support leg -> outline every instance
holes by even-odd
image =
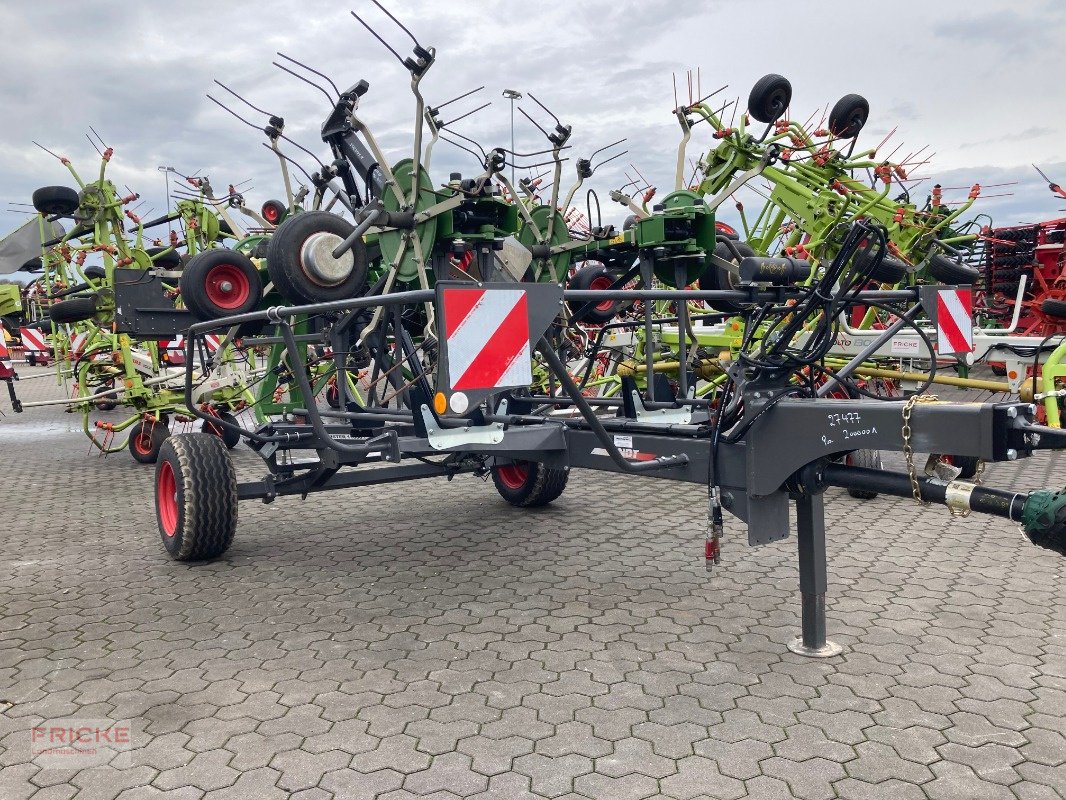
[[[827,585],[827,565],[823,497],[819,494],[803,494],[797,501],[798,542],[801,604],[801,625],[802,635],[789,643],[788,647],[793,652],[807,657],[824,658],[838,655],[843,651],[840,646],[826,640],[825,596]]]

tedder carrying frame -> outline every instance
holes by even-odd
[[[312,403],[253,431],[239,429],[269,467],[263,479],[238,482],[227,452],[201,435],[172,437],[157,467],[157,520],[170,555],[187,561],[221,554],[233,538],[239,500],[262,499],[433,477],[480,474],[522,463],[559,471],[582,468],[690,482],[708,487],[707,564],[718,563],[723,509],[746,522],[751,546],[788,537],[790,501],[796,503],[803,632],[789,647],[799,654],[823,658],[841,652],[826,636],[827,563],[822,493],[827,486],[866,490],[947,505],[955,513],[984,512],[1022,523],[1030,539],[1050,546],[1063,540],[1066,494],[1059,491],[1014,492],[922,475],[913,469],[913,452],[951,453],[991,461],[1016,460],[1038,449],[1066,447],[1066,432],[1035,425],[1034,406],[1021,403],[953,403],[921,395],[890,401],[827,396],[866,358],[862,352],[820,385],[792,365],[772,370],[764,360],[721,358],[726,386],[716,401],[694,396],[692,373],[676,397],[664,376],[649,373],[643,397],[633,377],[625,377],[620,398],[586,398],[560,355],[560,310],[576,305],[612,301],[642,304],[646,318],[656,301],[673,302],[685,328],[688,302],[727,300],[754,309],[787,309],[812,296],[809,288],[774,284],[783,259],[747,259],[746,272],[756,277],[737,289],[708,291],[661,289],[566,290],[556,283],[438,281],[435,287],[285,308],[276,307],[191,326],[186,342],[188,365],[196,359],[199,339],[216,328],[266,320],[273,329],[264,339],[286,346],[293,380],[306,397],[314,397],[303,365],[309,343],[294,333],[292,322],[297,315],[325,318],[321,340],[332,348],[338,375],[349,375],[351,352],[371,352],[372,377],[389,385],[388,397],[356,401],[344,380],[339,380],[340,410],[319,409]],[[906,304],[913,320],[936,288],[858,291],[846,297],[849,303]],[[861,449],[905,451],[910,473],[893,473],[847,465],[846,454]],[[407,312],[427,308],[436,310],[436,334],[414,342]],[[550,376],[550,391],[538,393],[530,378],[534,350]],[[188,498],[215,492],[209,516]],[[894,324],[868,346],[873,351],[899,328]],[[786,325],[775,333],[786,341],[799,332]],[[191,369],[187,370],[186,392],[195,391]]]

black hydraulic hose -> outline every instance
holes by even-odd
[[[590,405],[586,401],[564,365],[552,348],[547,339],[542,337],[538,344],[538,349],[544,357],[552,371],[558,378],[563,388],[573,401],[609,456],[623,473],[642,473],[666,467],[685,465],[689,462],[688,456],[684,454],[661,456],[651,461],[633,462],[626,459],[615,445],[612,436],[608,433]]]
[[[831,463],[825,466],[822,475],[828,485],[849,489],[861,489],[899,497],[913,497],[913,488],[908,474]],[[976,485],[969,490],[967,505],[972,511],[1006,518],[1015,521],[1021,521],[1027,495]],[[921,498],[926,501],[947,505],[948,483],[920,475],[917,480]]]

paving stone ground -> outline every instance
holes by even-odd
[[[922,509],[900,499],[853,500],[837,490],[827,493],[830,635],[845,651],[833,660],[805,660],[785,649],[799,625],[795,540],[749,550],[739,524],[730,526],[721,569],[708,577],[701,561],[705,497],[699,487],[578,472],[557,504],[536,512],[514,510],[477,478],[386,486],[241,506],[238,536],[226,557],[212,564],[184,565],[166,559],[153,520],[150,471],[123,455],[92,457],[73,417],[51,408],[0,417],[0,799],[189,798],[604,798],[891,798],[1044,800],[1066,796],[1066,560],[1026,542],[1012,523],[983,516],[953,521],[943,508]],[[129,720],[133,748],[103,767],[44,767],[30,756],[31,729],[46,719]],[[1066,484],[1066,462],[1044,456],[988,468],[988,483],[1025,489]],[[26,399],[57,395],[49,380],[20,385]],[[258,459],[243,446],[234,453],[243,474],[254,474]]]

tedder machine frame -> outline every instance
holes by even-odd
[[[435,287],[285,308],[278,307],[193,325],[187,339],[187,363],[196,359],[199,339],[218,327],[266,320],[295,362],[307,356],[307,338],[294,333],[293,321],[302,314],[326,319],[321,338],[332,347],[338,373],[346,370],[346,357],[358,344],[371,350],[375,371],[391,390],[356,399],[340,381],[341,410],[321,410],[312,403],[281,420],[240,432],[264,460],[267,470],[261,479],[238,482],[229,455],[215,437],[193,433],[168,440],[156,471],[157,520],[167,551],[181,561],[220,556],[233,540],[239,502],[434,477],[491,473],[500,493],[514,505],[543,505],[561,495],[570,469],[580,468],[682,481],[708,487],[708,529],[704,550],[709,564],[718,562],[724,510],[746,522],[749,545],[762,545],[789,536],[789,503],[796,503],[802,630],[789,649],[806,656],[825,657],[841,652],[826,636],[827,563],[822,493],[829,486],[878,492],[946,505],[955,513],[983,512],[1022,523],[1029,538],[1048,546],[1060,543],[1066,523],[1066,492],[1014,492],[918,474],[913,465],[913,451],[954,453],[990,461],[1016,460],[1040,449],[1066,446],[1066,432],[1036,425],[1033,405],[1018,403],[948,403],[923,395],[893,401],[828,397],[865,360],[862,352],[820,383],[805,379],[793,341],[809,342],[811,320],[823,320],[823,344],[831,343],[836,311],[851,304],[907,305],[901,315],[913,320],[920,309],[934,318],[938,288],[846,291],[838,282],[842,268],[873,229],[858,225],[825,277],[809,287],[800,283],[811,271],[802,261],[751,257],[741,267],[748,279],[733,290],[620,289],[571,291],[554,282],[519,283],[491,273],[486,280],[438,281]],[[751,322],[777,312],[776,333],[722,364],[728,380],[715,402],[686,391],[675,396],[662,376],[646,375],[648,385],[660,384],[654,400],[645,399],[629,376],[618,399],[585,398],[558,352],[560,309],[574,303],[674,301],[683,317],[686,303],[711,300],[737,302]],[[864,448],[905,452],[909,472],[895,473],[850,466],[842,457]],[[438,341],[416,344],[408,332],[405,311],[434,307]],[[539,395],[531,388],[532,360],[549,372],[556,391]],[[306,398],[313,396],[304,369],[292,370]],[[889,328],[869,346],[874,349],[895,332]]]
[[[322,210],[298,214],[277,226],[265,254],[272,283],[287,304],[195,323],[186,337],[186,403],[194,415],[209,419],[193,402],[193,365],[208,358],[202,340],[216,329],[263,325],[258,343],[284,349],[287,375],[307,402],[247,431],[231,420],[210,418],[214,424],[243,437],[265,462],[263,477],[239,482],[231,458],[217,437],[189,433],[169,438],[156,466],[156,516],[163,543],[172,558],[188,562],[220,556],[234,540],[240,502],[467,473],[491,477],[502,497],[514,506],[543,506],[562,495],[571,469],[588,469],[687,482],[707,487],[705,557],[718,564],[725,511],[746,523],[750,545],[767,544],[790,535],[790,503],[796,503],[802,631],[789,648],[806,656],[830,656],[840,651],[826,636],[827,563],[822,493],[829,485],[944,504],[955,514],[983,512],[1020,522],[1033,542],[1059,547],[1066,537],[1066,491],[1007,492],[956,479],[957,473],[918,474],[914,451],[1005,462],[1066,445],[1066,431],[1035,424],[1035,406],[1019,402],[949,403],[918,393],[905,400],[878,398],[856,380],[865,361],[906,327],[927,341],[920,319],[935,327],[941,292],[957,293],[957,285],[867,289],[893,250],[892,227],[883,220],[841,216],[823,230],[825,254],[813,265],[799,249],[775,258],[740,253],[732,285],[685,289],[707,271],[708,257],[722,241],[711,201],[680,188],[619,233],[599,225],[586,237],[571,238],[559,209],[561,164],[572,130],[537,101],[553,121],[547,149],[521,155],[500,147],[487,151],[467,136],[481,174],[435,188],[427,170],[434,141],[456,131],[422,100],[421,82],[437,56],[374,0],[415,44],[406,59],[353,12],[408,70],[416,106],[412,155],[391,166],[356,109],[369,87],[363,80],[345,92],[322,90],[335,106],[321,131],[335,158],[314,180],[318,191],[330,187],[354,217],[354,225]],[[575,328],[589,311],[613,305],[634,311],[627,325],[644,328],[643,364],[635,356],[620,377],[617,396],[588,397],[573,375]],[[698,346],[690,303],[732,308],[740,343],[714,359]],[[840,320],[863,308],[879,308],[891,322],[842,365],[827,360],[840,332]],[[550,203],[529,208],[505,176],[509,162],[548,155],[554,168]],[[310,353],[331,352],[336,383],[336,410],[319,409],[307,367]],[[565,287],[569,269],[585,261],[614,266],[610,284]],[[908,471],[895,473],[855,466],[859,452],[902,450]],[[752,94],[769,122],[784,114],[788,100],[777,90]],[[667,363],[658,359],[653,333],[668,324],[682,331]],[[563,209],[595,167],[583,158]],[[600,335],[580,355],[590,365],[604,354]],[[512,236],[522,245],[524,264],[506,250]],[[949,284],[966,283],[973,271],[953,270]]]

